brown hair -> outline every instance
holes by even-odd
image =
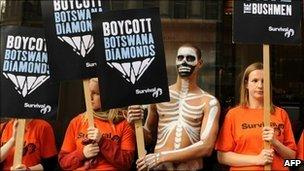
[[[201,51],[199,47],[189,43],[186,43],[182,45],[178,48],[185,47],[189,47],[194,49],[198,57],[198,59],[201,59],[202,55],[201,57]]]
[[[256,70],[263,70],[263,64],[259,62],[257,62],[248,66],[245,70],[243,74],[242,81],[241,79],[240,94],[240,101],[239,105],[243,107],[248,107],[249,105],[249,93],[247,88],[246,87],[248,83],[249,74],[253,71]],[[270,99],[270,105],[271,113],[274,112],[274,106],[272,102],[272,99]]]

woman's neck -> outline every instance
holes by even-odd
[[[249,98],[249,106],[247,107],[254,109],[262,109],[264,104],[263,105],[263,100],[253,99],[255,98]]]

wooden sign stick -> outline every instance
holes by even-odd
[[[135,128],[136,140],[137,144],[138,158],[140,158],[144,157],[146,153],[145,146],[144,137],[142,124],[142,120],[138,120],[134,122]]]
[[[15,167],[21,164],[22,164],[23,149],[24,141],[25,126],[26,120],[24,119],[17,119],[18,124],[17,127],[17,133],[15,141],[15,148],[14,155],[13,166]]]
[[[89,86],[89,79],[85,79],[84,81],[83,79],[83,86],[85,99],[86,109],[86,116],[88,120],[88,123],[89,127],[94,127],[93,111],[91,101]]]
[[[263,75],[264,79],[263,82],[264,103],[264,111],[263,109],[264,115],[264,126],[270,126],[270,87],[270,60],[269,45],[267,44],[263,44]],[[265,141],[264,142],[264,148],[266,149],[270,149],[270,143]],[[271,170],[271,164],[269,164],[264,166],[264,170]]]

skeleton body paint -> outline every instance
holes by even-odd
[[[208,156],[212,150],[217,134],[218,128],[219,108],[219,104],[216,98],[199,88],[196,82],[199,70],[202,66],[201,53],[200,49],[190,44],[185,44],[179,48],[176,58],[176,64],[178,75],[176,83],[169,88],[170,92],[170,102],[161,103],[151,106],[145,126],[146,130],[150,133],[150,137],[153,138],[151,132],[157,131],[157,140],[154,153],[146,155],[142,160],[141,158],[137,165],[140,171],[143,168],[152,168],[156,170],[197,170],[203,168],[203,162],[202,158]],[[158,125],[157,130],[155,128],[156,120]]]
[[[199,59],[194,49],[190,47],[181,47],[178,51],[178,53],[176,59],[176,64],[178,72],[178,74],[182,77],[189,77],[194,71]]]
[[[155,151],[158,152],[163,151],[162,154],[169,154],[187,147],[198,142],[203,143],[202,139],[203,140],[207,138],[213,125],[218,110],[216,105],[218,104],[217,100],[212,96],[202,90],[200,94],[189,93],[188,90],[189,82],[186,80],[182,80],[181,86],[181,90],[178,92],[174,90],[170,90],[170,102],[162,103],[157,105],[157,111],[159,116],[158,129],[158,133],[157,142],[155,147]],[[201,159],[191,160],[192,161],[183,162],[173,165],[173,163],[164,163],[156,168],[158,169],[190,169],[197,168],[197,169],[202,167],[202,163]],[[204,111],[206,104],[210,106],[209,115],[205,129],[202,132],[202,122],[204,115]],[[162,149],[168,149],[169,147],[170,151],[165,151]],[[210,101],[205,101],[206,98],[210,98]]]

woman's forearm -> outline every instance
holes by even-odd
[[[44,170],[43,166],[40,164],[35,165],[28,168],[31,170],[40,170],[40,171]]]
[[[291,159],[295,158],[296,154],[296,152],[291,149],[287,147],[279,141],[278,140],[274,140],[274,142],[272,144],[273,147],[278,154],[284,159]]]
[[[257,162],[260,160],[258,160],[256,155],[248,155],[240,154],[233,152],[221,152],[219,150],[217,154],[219,162],[226,165],[233,166],[244,166],[261,165]]]
[[[1,148],[0,153],[1,157],[0,160],[1,158],[0,162],[3,162],[6,158],[8,154],[10,149],[14,146],[15,140],[13,137],[9,139],[10,140],[6,142]]]

